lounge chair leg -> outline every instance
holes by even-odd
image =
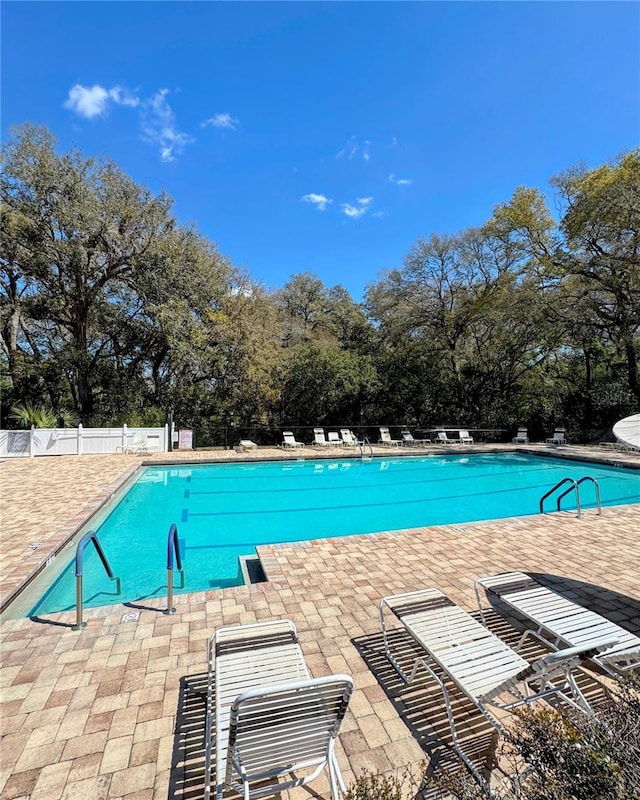
[[[407,680],[407,684],[411,684],[416,675],[418,670],[421,665],[428,669],[428,664],[429,658],[417,657],[414,662],[409,678]]]
[[[335,759],[335,744],[333,739],[329,741],[326,760],[329,774],[332,800],[339,800],[340,796],[347,792],[343,780],[339,768]]]
[[[487,782],[480,773],[464,751],[459,741],[456,729],[448,690],[444,682],[423,659],[422,664],[438,684],[443,695],[452,737],[454,749],[464,763],[480,784],[490,793],[490,788]]]
[[[385,653],[386,657],[404,682],[408,684],[409,678],[392,654],[389,645],[387,632],[384,615],[384,600],[381,600],[379,607],[379,614],[384,645]]]
[[[498,766],[498,761],[496,756],[500,735],[499,731],[497,729],[492,732],[490,744],[485,763],[486,768],[491,771]]]
[[[332,800],[339,800],[339,798],[346,794],[346,787],[335,758],[334,743],[332,739],[329,746],[330,750],[327,759],[330,781]]]
[[[535,635],[535,632],[529,629],[524,631],[517,644],[515,648],[514,648],[516,652],[520,652],[521,649],[527,637]]]

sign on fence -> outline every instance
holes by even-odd
[[[179,434],[178,445],[179,449],[193,449],[193,430],[187,429],[180,429]]]

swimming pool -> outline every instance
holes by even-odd
[[[185,571],[184,586],[175,591],[190,592],[239,585],[243,582],[238,558],[254,554],[256,545],[536,514],[541,496],[563,477],[578,479],[589,474],[599,482],[603,506],[640,502],[640,471],[580,462],[511,453],[387,458],[368,460],[355,459],[146,467],[96,531],[115,574],[121,578],[123,594],[116,596],[92,547],[86,549],[84,572],[84,605],[94,606],[166,596],[166,538],[171,523],[177,523]],[[75,608],[74,565],[70,553],[58,557],[69,562],[37,603],[30,607],[28,615],[46,614]],[[581,488],[582,506],[595,507],[594,488],[586,482]],[[563,502],[563,509],[575,508],[570,495]],[[549,501],[548,510],[555,510],[555,502]]]

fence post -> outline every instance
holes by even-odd
[[[169,450],[168,441],[169,443],[169,427],[167,423],[165,423],[164,428],[164,443],[163,452],[168,452]]]
[[[127,428],[127,424],[125,423],[123,424],[122,433],[122,439],[121,444],[122,448],[122,452],[125,453],[127,452],[127,437],[128,433]]]
[[[83,427],[81,423],[79,423],[77,433],[77,455],[81,455],[83,451],[82,444],[82,435]]]
[[[29,455],[30,457],[34,457],[34,430],[35,430],[33,425],[31,425],[30,433],[29,446]]]

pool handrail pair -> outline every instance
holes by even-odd
[[[601,504],[600,489],[598,481],[591,476],[584,476],[577,480],[569,477],[563,478],[551,489],[542,496],[539,503],[539,509],[541,514],[543,514],[544,500],[553,495],[556,491],[567,483],[571,484],[557,499],[557,511],[561,511],[561,500],[572,491],[575,491],[576,497],[576,503],[577,517],[581,519],[582,513],[580,495],[580,485],[587,480],[593,483],[595,492],[597,508],[597,514],[601,516]]]
[[[92,542],[105,569],[108,578],[116,581],[116,594],[121,594],[121,581],[119,577],[115,576],[95,531],[91,530],[82,536],[76,548],[75,563],[76,591],[76,623],[72,626],[72,630],[79,631],[85,628],[87,623],[83,621],[83,606],[82,602],[83,586],[83,563],[84,552],[88,544]],[[162,613],[173,614],[177,611],[173,605],[173,578],[174,562],[181,574],[181,583],[180,588],[184,588],[184,572],[179,544],[178,531],[176,524],[172,523],[168,532],[167,547],[167,572],[168,594],[167,609]]]

